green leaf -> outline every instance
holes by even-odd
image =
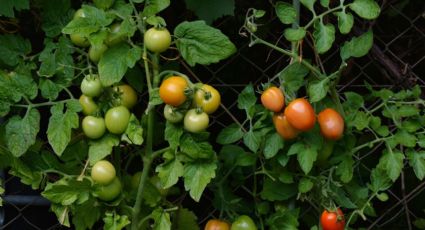
[[[141,58],[142,50],[139,46],[131,47],[128,44],[122,43],[121,44],[110,47],[103,55],[100,60],[98,65],[99,71],[99,76],[101,81],[104,86],[108,86],[113,84],[119,82],[125,74],[128,68],[132,68],[139,59]]]
[[[26,55],[27,54],[31,51],[31,44],[29,40],[25,39],[18,35],[0,35],[0,44],[2,44],[0,47],[0,63],[3,63],[10,66],[16,66],[22,58],[22,56]],[[2,1],[2,7],[0,7],[0,15],[1,13],[1,9],[5,8]]]
[[[403,166],[404,154],[401,152],[397,151],[393,150],[394,151],[384,151],[383,155],[380,159],[377,167],[384,169],[387,173],[390,179],[394,182],[400,175],[404,165]]]
[[[174,158],[171,160],[169,160],[157,166],[155,171],[157,172],[161,182],[161,186],[164,188],[168,188],[176,184],[181,176],[183,176],[184,172],[184,168],[182,163],[177,159],[179,158]]]
[[[153,16],[165,9],[170,5],[170,0],[145,0],[145,5],[142,14],[142,16],[147,17]],[[140,0],[139,1],[140,3]]]
[[[308,86],[308,93],[310,102],[312,103],[320,101],[324,98],[325,98],[329,89],[329,78],[325,78],[325,79],[319,81],[315,81],[311,82]]]
[[[190,66],[194,66],[197,64],[207,65],[212,63],[216,63],[221,60],[228,58],[231,55],[236,52],[236,46],[230,41],[228,37],[219,30],[209,26],[203,21],[195,21],[193,22],[184,22],[179,24],[174,31],[174,35],[176,38],[175,42],[180,53],[185,60]]]
[[[314,12],[314,5],[316,1],[317,0],[300,0],[301,4],[302,4],[306,7],[312,12]]]
[[[412,149],[409,149],[407,152],[407,157],[409,161],[409,164],[413,169],[417,178],[422,181],[425,177],[425,151],[423,151],[417,152]]]
[[[301,27],[296,29],[291,28],[287,28],[284,30],[284,34],[285,38],[289,41],[295,42],[301,40],[305,37],[306,33],[305,29]]]
[[[355,111],[363,107],[364,105],[364,100],[362,96],[357,93],[353,92],[346,92],[344,93],[346,100],[343,104],[344,108],[347,110]]]
[[[52,203],[50,206],[50,211],[54,212],[60,224],[69,228],[70,227],[69,214],[70,210],[68,206],[63,206],[58,204]]]
[[[134,114],[131,114],[129,122],[125,132],[122,136],[122,139],[126,141],[127,143],[132,144],[138,145],[142,145],[144,140],[143,137],[143,129],[141,125]]]
[[[13,18],[14,16],[15,18],[14,10],[18,11],[31,8],[30,7],[30,1],[28,0],[2,0],[1,3],[0,12],[0,16],[4,16]]]
[[[243,137],[244,134],[241,128],[238,124],[234,123],[230,125],[221,130],[217,137],[216,142],[222,145],[230,144],[235,142],[239,140]]]
[[[271,134],[270,134],[266,137],[264,146],[264,150],[263,152],[266,159],[268,159],[272,158],[277,154],[279,150],[283,149],[284,145],[284,143],[280,135],[275,132]]]
[[[98,201],[94,199],[93,199],[88,200],[88,201],[78,205],[73,207],[72,212],[73,216],[72,221],[74,225],[76,230],[80,230],[93,229],[93,225],[100,219],[101,215],[101,209],[99,208],[92,208],[97,206],[98,205]]]
[[[238,107],[239,109],[248,110],[253,106],[254,106],[257,100],[256,95],[255,97],[254,89],[252,85],[253,84],[248,84],[240,94],[239,93],[238,100]]]
[[[285,184],[278,181],[277,180],[273,181],[271,179],[267,178],[266,178],[264,182],[263,188],[261,192],[260,193],[261,198],[265,200],[272,201],[282,201],[287,200],[292,197],[296,195],[298,191],[297,187],[292,184]]]
[[[158,208],[153,211],[152,216],[154,220],[153,230],[171,230],[171,227],[170,214],[166,211],[160,208]]]
[[[316,161],[317,157],[317,149],[313,148],[313,147],[308,145],[304,145],[304,147],[302,151],[298,152],[297,157],[297,159],[301,167],[301,168],[305,174],[308,174],[311,170],[313,166],[314,161]]]
[[[106,212],[103,221],[105,224],[103,228],[105,230],[121,230],[131,223],[127,216],[125,215],[123,215],[121,216],[114,212]]]
[[[97,161],[101,160],[112,153],[112,150],[114,146],[118,146],[120,142],[118,137],[109,133],[104,135],[99,139],[95,140],[90,140],[89,145],[90,145],[89,150],[89,161],[91,165],[95,164]]]
[[[239,166],[245,167],[247,166],[251,166],[255,165],[257,158],[257,156],[255,154],[247,152],[244,153],[240,155],[239,156],[236,161],[236,165]]]
[[[54,83],[54,82],[49,79],[43,78],[41,78],[39,83],[39,87],[41,92],[41,95],[45,98],[50,100],[54,100],[59,96],[59,92],[63,89],[58,85]]]
[[[411,134],[404,130],[399,130],[394,136],[396,142],[404,146],[409,147],[415,147],[417,142],[417,139],[415,135]]]
[[[96,32],[102,28],[107,26],[112,23],[113,19],[112,14],[108,14],[104,11],[93,6],[87,5],[83,5],[82,8],[86,17],[80,17],[74,18],[62,29],[62,33],[69,34],[79,34],[85,37],[89,37],[90,34]]]
[[[419,115],[420,110],[419,109],[417,106],[411,105],[403,105],[399,107],[396,112],[398,117],[406,117],[415,116]]]
[[[310,179],[306,178],[302,178],[299,182],[298,187],[298,191],[301,193],[306,193],[310,191],[313,187],[314,184],[313,183]]]
[[[261,138],[260,134],[251,130],[244,134],[243,141],[246,146],[252,151],[255,152],[259,149]]]
[[[410,133],[414,133],[419,130],[422,126],[420,122],[417,120],[406,120],[402,121],[402,128],[408,132]]]
[[[169,142],[170,146],[170,148],[175,149],[180,145],[180,139],[183,134],[183,129],[182,127],[177,125],[170,122],[166,122],[165,133],[165,140],[167,140]]]
[[[378,17],[380,13],[380,6],[374,1],[376,0],[354,0],[354,2],[350,4],[349,5],[350,9],[352,10],[356,13],[361,17],[365,19],[370,19],[368,20],[374,19]]]
[[[41,194],[42,196],[46,198],[53,203],[60,204],[65,206],[70,205],[76,203],[80,204],[87,201],[89,199],[91,188],[91,182],[85,178],[83,181],[77,181],[74,177],[74,179],[65,178],[60,180],[53,183],[48,183],[45,189]]]
[[[51,37],[52,38],[57,36],[61,34],[61,31],[73,17],[71,10],[70,12],[71,4],[71,0],[45,0],[38,2],[42,5],[40,6],[41,12],[42,22],[41,26],[47,37]]]
[[[389,189],[391,186],[392,185],[391,180],[388,176],[385,170],[378,167],[374,169],[373,169],[370,177],[371,183],[369,186],[372,191],[375,192],[383,191]]]
[[[182,208],[178,210],[175,224],[178,226],[175,226],[174,225],[173,223],[173,229],[175,227],[175,229],[178,230],[198,230],[200,229],[197,222],[197,218],[195,214],[187,209],[183,208]]]
[[[343,183],[347,183],[351,181],[353,176],[353,169],[354,161],[351,156],[347,155],[347,157],[346,155],[338,166],[336,170],[336,174],[340,176],[340,178]]]
[[[32,186],[30,187],[35,190],[38,189],[43,178],[42,173],[33,169],[35,168],[30,167],[33,166],[27,164],[19,158],[12,157],[11,161],[11,165],[10,163],[11,168],[9,172],[12,175],[20,178],[21,183]]]
[[[189,191],[190,195],[195,201],[199,202],[203,192],[208,183],[216,176],[215,172],[217,165],[215,161],[213,162],[197,162],[189,163],[185,164],[184,169],[184,181],[185,191]]]
[[[297,15],[295,8],[290,4],[285,2],[279,1],[277,3],[276,1],[275,8],[276,14],[281,22],[284,24],[291,24],[295,22]]]
[[[343,60],[346,60],[351,57],[361,57],[367,54],[372,47],[373,45],[373,33],[370,29],[369,31],[361,35],[362,36],[352,38],[350,41],[346,41],[342,47],[340,51],[340,55]]]
[[[300,229],[299,226],[298,218],[299,214],[299,208],[295,209],[283,208],[281,209],[280,209],[275,212],[268,218],[266,223],[270,230],[296,230]]]
[[[295,95],[295,94],[304,84],[304,78],[310,71],[309,69],[299,62],[295,62],[285,67],[278,75],[281,83],[284,87],[285,92],[289,94],[290,95]]]
[[[11,117],[5,127],[6,131],[6,138],[5,136],[7,146],[13,156],[18,157],[22,156],[28,149],[31,145],[35,144],[36,138],[40,128],[40,115],[38,109],[30,109],[23,118],[16,116]]]
[[[317,51],[320,55],[326,52],[331,48],[333,43],[335,39],[335,29],[333,25],[331,24],[327,24],[325,25],[321,20],[314,23],[314,29],[313,36],[314,38]]]
[[[341,188],[334,185],[330,187],[333,192],[333,194],[332,196],[335,201],[338,205],[339,206],[346,208],[353,209],[357,208],[356,204],[355,204],[351,201],[349,197],[347,197],[346,192]]]
[[[71,139],[72,129],[75,129],[79,127],[79,117],[77,112],[81,111],[81,107],[78,101],[76,99],[67,102],[66,105],[67,105],[66,112],[64,112],[64,103],[60,103],[55,105],[51,107],[51,114],[47,131],[47,136],[48,140],[54,151],[58,156],[61,156]]]
[[[233,0],[223,0],[207,1],[189,0],[185,0],[186,6],[188,9],[194,11],[199,18],[206,21],[207,24],[210,24],[215,20],[225,15],[235,16],[234,15],[235,5],[235,1]]]
[[[348,12],[348,13],[344,11],[339,11],[341,12],[336,12],[335,14],[338,18],[338,27],[341,34],[348,34],[351,30],[354,24],[354,18],[352,14]]]
[[[369,124],[369,120],[366,113],[362,111],[358,111],[355,115],[355,116],[354,120],[348,123],[348,126],[353,126],[358,130],[360,131],[366,128]]]
[[[188,134],[184,134],[181,139],[180,146],[182,152],[186,154],[193,159],[210,159],[214,158],[215,154],[215,152],[212,147],[210,143],[205,141],[201,142],[200,141],[195,139],[192,135]]]
[[[320,0],[320,4],[324,7],[327,7],[325,8],[329,7],[330,0]]]

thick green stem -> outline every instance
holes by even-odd
[[[340,6],[330,9],[320,14],[321,15],[314,16],[312,20],[304,27],[306,31],[310,26],[312,26],[315,21],[325,16],[326,15],[339,10],[345,8],[345,6],[341,5]]]
[[[133,208],[133,214],[132,219],[131,230],[137,230],[138,228],[138,221],[140,214],[142,203],[142,195],[144,191],[146,182],[147,180],[151,165],[153,159],[148,156],[143,158],[143,169],[140,181],[138,187],[136,200],[135,204]]]

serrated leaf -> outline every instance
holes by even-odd
[[[210,143],[205,141],[200,141],[194,138],[194,136],[188,134],[184,134],[186,135],[183,135],[180,141],[180,145],[181,151],[193,159],[212,159],[215,155],[215,153]]]
[[[320,0],[320,4],[324,7],[329,7],[330,0]]]
[[[372,47],[373,45],[373,33],[370,29],[369,31],[361,35],[362,36],[352,38],[350,41],[346,41],[342,47],[340,51],[340,55],[343,60],[346,60],[351,57],[361,57],[367,54]]]
[[[200,229],[197,222],[197,217],[193,212],[188,210],[189,209],[181,208],[177,213],[176,230],[198,230]]]
[[[313,187],[314,184],[313,183],[310,179],[306,178],[303,178],[299,181],[298,186],[298,191],[301,193],[306,193],[310,191]]]
[[[290,41],[294,42],[302,40],[305,37],[306,33],[305,29],[301,27],[296,29],[290,28],[286,28],[284,31],[284,35],[287,40]]]
[[[121,215],[121,216],[114,212],[106,212],[103,221],[105,224],[103,228],[105,230],[120,230],[124,228],[131,223],[129,219],[126,215]]]
[[[210,24],[215,20],[225,15],[229,15],[232,16],[234,15],[235,5],[235,1],[233,0],[223,0],[207,1],[189,0],[185,0],[186,5],[188,9],[194,11],[199,18],[206,21],[207,24]]]
[[[184,168],[182,163],[176,158],[172,158],[174,159],[165,162],[157,166],[155,171],[157,172],[161,182],[161,186],[164,188],[168,188],[176,184],[181,176],[183,176],[184,172]]]
[[[275,212],[268,218],[266,223],[270,230],[295,230],[300,229],[299,226],[298,218],[300,209],[298,208],[294,209],[282,208]],[[314,229],[309,229],[312,230]]]
[[[241,128],[238,124],[234,123],[230,125],[221,130],[216,139],[217,143],[224,145],[233,143],[239,140],[243,137],[244,134]]]
[[[211,180],[216,176],[215,172],[217,165],[215,161],[213,162],[197,162],[189,163],[185,164],[184,169],[184,182],[185,190],[189,192],[190,196],[196,201],[199,202],[200,199],[205,188]]]
[[[158,13],[167,8],[170,4],[170,0],[145,0],[145,5],[142,14],[143,17],[148,17],[153,16]],[[139,1],[140,3],[140,0]]]
[[[331,48],[333,43],[335,39],[335,27],[331,24],[326,24],[326,25],[321,21],[317,21],[314,25],[314,31],[313,36],[314,38],[317,51],[320,55],[326,52]]]
[[[311,82],[308,87],[308,93],[310,102],[312,103],[320,101],[326,96],[329,89],[329,78],[325,78],[325,79],[318,81]]]
[[[0,16],[13,17],[15,17],[14,10],[18,11],[31,8],[30,7],[30,1],[28,0],[2,0],[1,3],[0,12]]]
[[[104,135],[99,139],[95,140],[91,140],[89,143],[89,154],[88,152],[90,165],[94,164],[98,161],[102,159],[111,154],[114,146],[118,146],[120,141],[118,137],[109,133]]]
[[[28,149],[31,146],[35,143],[37,134],[38,134],[40,127],[40,115],[38,109],[30,109],[23,118],[16,116],[11,117],[5,127],[6,137],[5,136],[7,146],[13,156],[18,157],[22,156]]]
[[[67,227],[70,227],[70,223],[69,219],[70,207],[61,205],[53,203],[50,206],[50,211],[54,212],[60,224]]]
[[[343,183],[347,183],[350,182],[353,176],[353,169],[354,161],[351,156],[347,156],[345,157],[344,157],[340,164],[338,166],[336,172],[336,174],[340,176],[340,178]]]
[[[353,92],[346,92],[344,93],[346,100],[343,104],[344,108],[348,110],[355,111],[363,107],[364,105],[364,100],[362,96],[357,93]]]
[[[252,84],[248,84],[238,96],[238,108],[241,109],[248,110],[253,106],[255,105],[257,99],[254,92],[254,88],[253,88]]]
[[[398,143],[404,146],[409,147],[415,147],[417,142],[417,139],[415,135],[411,134],[404,130],[399,130],[394,136],[394,140]]]
[[[305,76],[307,76],[310,71],[309,69],[299,62],[295,62],[285,67],[278,75],[281,83],[284,87],[285,93],[289,93],[289,95],[295,95],[295,94],[303,85]]]
[[[295,22],[297,15],[295,8],[290,4],[285,2],[279,1],[277,3],[276,1],[275,8],[276,14],[281,22],[285,24],[290,24]]]
[[[40,79],[40,80],[39,86],[41,93],[42,96],[47,99],[52,100],[54,100],[59,96],[59,92],[63,89],[58,85],[49,79],[43,78]]]
[[[74,224],[76,230],[78,230],[93,229],[93,225],[100,219],[101,215],[101,209],[97,208],[93,208],[97,203],[98,202],[94,199],[90,199],[82,204],[77,205],[72,209],[73,219],[72,217],[73,226]]]
[[[89,37],[90,34],[98,31],[103,27],[107,26],[112,23],[113,19],[114,19],[111,14],[108,14],[104,11],[93,6],[87,5],[83,5],[82,8],[86,17],[77,17],[72,20],[62,29],[62,33],[69,34],[79,34],[85,37]]]
[[[259,133],[255,132],[254,132],[251,130],[244,134],[243,139],[244,144],[252,151],[256,153],[260,145],[260,137]]]
[[[280,150],[284,147],[284,143],[282,140],[282,139],[279,134],[275,133],[268,135],[265,140],[264,149],[263,153],[264,153],[265,158],[268,159],[273,158],[278,152]]]
[[[352,14],[348,12],[342,11],[338,12],[335,13],[335,14],[338,18],[338,28],[342,35],[343,34],[348,34],[351,30],[354,24],[354,18]]]
[[[317,149],[307,145],[304,145],[304,149],[297,154],[297,159],[299,163],[301,168],[305,174],[308,174],[311,170],[313,166],[314,161],[316,161],[317,155]]]
[[[73,17],[71,9],[71,0],[43,0],[45,1],[40,1],[41,7],[40,6],[41,12],[42,22],[41,26],[47,37],[51,37],[52,38],[60,35],[61,31]]]
[[[143,129],[141,125],[134,114],[131,114],[129,122],[125,132],[122,136],[122,139],[126,141],[127,141],[127,143],[138,145],[142,145],[144,140],[143,137]]]
[[[370,19],[368,20],[374,19],[378,17],[380,13],[380,6],[374,1],[376,0],[355,0],[353,3],[349,4],[350,9],[354,11],[356,13],[361,17],[365,19]]]
[[[414,171],[416,176],[419,180],[423,180],[425,177],[425,151],[421,151],[417,152],[413,150],[409,150],[408,152],[407,150],[407,157],[409,161],[409,165],[413,168]]]
[[[1,62],[9,66],[13,66],[17,65],[24,55],[28,54],[31,50],[31,44],[29,40],[25,39],[18,35],[0,35],[0,64]],[[2,1],[2,7],[0,7],[0,14],[2,9],[6,8],[5,7]]]
[[[282,201],[287,200],[297,194],[297,187],[292,184],[286,184],[282,183],[277,180],[273,181],[271,179],[267,178],[268,179],[265,179],[263,187],[261,192],[260,193],[261,198],[265,200],[272,201]]]
[[[380,159],[377,167],[384,169],[387,173],[390,179],[394,182],[400,175],[404,165],[403,166],[404,154],[398,151],[394,151],[392,152],[388,151],[384,151],[384,154]]]
[[[219,30],[209,26],[203,21],[194,21],[192,22],[184,22],[179,24],[174,31],[174,35],[176,38],[175,42],[180,53],[187,63],[191,66],[195,66],[195,64],[199,64],[206,65],[219,62],[219,61],[227,58],[231,55],[236,52],[236,46],[230,41],[228,37]]]
[[[348,123],[349,126],[353,126],[358,130],[360,131],[366,128],[369,124],[369,120],[366,113],[362,111],[358,111],[355,115],[354,120]]]
[[[302,4],[306,7],[312,12],[314,12],[314,5],[316,1],[317,0],[300,0],[301,4]]]
[[[166,122],[165,133],[165,137],[163,138],[169,142],[170,146],[172,149],[176,149],[180,144],[180,139],[183,134],[183,127],[177,125],[170,122]]]
[[[377,192],[386,190],[391,187],[392,183],[391,184],[391,180],[388,176],[385,170],[380,168],[376,168],[372,170],[370,178],[371,181],[370,188],[373,192]]]
[[[60,180],[53,183],[49,183],[41,194],[41,195],[49,200],[54,203],[63,205],[65,206],[70,205],[76,202],[81,203],[86,202],[89,196],[91,189],[91,183],[89,180],[77,181],[75,179],[71,180],[65,178]]]

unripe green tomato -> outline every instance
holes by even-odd
[[[93,165],[91,172],[91,177],[93,181],[99,184],[104,185],[110,184],[114,179],[116,176],[116,172],[115,168],[109,161],[105,160],[100,160]]]
[[[160,179],[157,175],[152,176],[150,179],[149,179],[151,183],[155,186],[155,188],[159,191],[160,195],[164,197],[167,196],[169,188],[168,190],[168,188],[166,189],[162,187]]]
[[[103,87],[99,77],[95,74],[91,74],[93,75],[87,75],[83,80],[80,86],[80,88],[83,94],[89,97],[96,97],[100,95],[103,91]]]
[[[96,139],[102,137],[104,134],[106,130],[105,123],[104,119],[102,118],[91,116],[87,116],[83,119],[82,123],[82,127],[84,134],[88,137],[92,139]]]
[[[113,90],[119,94],[119,98],[117,99],[119,104],[124,106],[128,108],[129,109],[133,108],[137,103],[137,94],[135,90],[129,85],[126,84],[120,85],[114,87]]]
[[[177,123],[182,121],[184,117],[184,114],[181,112],[176,110],[173,106],[166,104],[164,107],[164,109],[163,114],[166,120],[172,123]]]
[[[90,60],[96,63],[99,61],[103,54],[108,48],[105,44],[101,44],[100,46],[90,46],[89,51],[89,56]]]
[[[233,222],[231,226],[231,230],[257,230],[257,227],[254,222],[249,216],[245,215],[241,215]]]
[[[107,36],[104,42],[109,47],[119,43],[125,40],[126,36],[122,34],[121,33],[121,24],[119,23],[115,23],[110,26],[110,31]]]
[[[171,43],[171,36],[169,32],[166,28],[158,28],[152,27],[145,32],[144,37],[144,42],[147,49],[153,52],[158,53],[164,52],[164,51],[168,49]]]
[[[77,33],[73,34],[70,34],[70,38],[73,44],[74,44],[80,47],[88,47],[90,44],[89,40],[85,37],[80,34],[76,34]]]
[[[129,121],[131,115],[128,109],[124,106],[120,106],[109,109],[106,114],[105,117],[106,129],[107,127],[108,131],[114,134],[120,134],[124,133],[128,125]]]
[[[208,127],[209,123],[209,119],[208,115],[204,112],[197,112],[196,109],[190,109],[186,114],[184,118],[184,128],[188,131],[194,133],[201,132],[205,130]]]
[[[82,111],[84,115],[90,115],[94,114],[98,110],[98,106],[97,105],[93,100],[92,98],[87,96],[83,94],[82,94],[79,99],[80,104],[82,108]]]
[[[103,9],[105,10],[109,8],[114,4],[115,0],[93,0],[94,3],[97,8]]]
[[[122,185],[119,179],[120,178],[115,177],[112,182],[106,185],[102,185],[97,188],[95,192],[95,194],[100,200],[107,201],[111,201],[117,198],[120,194],[122,190]]]

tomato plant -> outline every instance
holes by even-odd
[[[144,37],[144,42],[147,49],[153,52],[158,53],[164,52],[164,51],[168,49],[171,43],[171,36],[169,32],[166,28],[158,28],[152,27],[145,32]]]
[[[210,219],[205,226],[204,230],[230,230],[230,224],[225,221],[216,219]]]
[[[187,98],[185,94],[185,90],[187,89],[188,85],[187,81],[183,77],[177,76],[171,76],[163,81],[160,86],[159,89],[159,94],[161,98],[166,104],[171,105],[176,107],[179,106],[185,102]]]
[[[98,62],[103,54],[108,48],[106,45],[102,44],[98,46],[90,46],[88,54],[89,54],[89,56],[90,60],[96,63]]]
[[[242,215],[235,219],[231,226],[231,230],[257,230],[257,227],[254,222],[249,216],[245,215]]]
[[[207,84],[203,84],[195,93],[194,98],[195,105],[201,108],[205,113],[210,114],[214,113],[218,108],[220,106],[221,98],[220,93],[213,87]]]
[[[345,221],[344,216],[341,210],[341,209],[338,208],[337,211],[332,211],[324,210],[321,215],[320,220],[321,225],[323,229],[324,230],[344,230],[345,228]]]
[[[105,122],[103,118],[100,118],[91,116],[87,116],[83,119],[82,124],[82,128],[85,135],[90,138],[95,139],[100,138],[105,133],[106,129]]]
[[[122,25],[119,23],[115,23],[109,26],[109,32],[104,42],[108,46],[113,46],[125,40],[126,36],[126,35],[122,30]]]
[[[264,91],[261,95],[261,101],[264,107],[274,112],[280,112],[283,108],[285,104],[285,100],[284,95],[280,89],[274,86],[272,86]]]
[[[94,3],[96,7],[100,8],[105,10],[109,8],[114,4],[115,0],[93,0]]]
[[[296,138],[300,131],[294,128],[288,121],[285,115],[281,114],[273,115],[273,122],[276,130],[279,135],[283,138],[287,140],[293,139]]]
[[[96,162],[93,166],[91,170],[91,178],[92,178],[94,182],[104,185],[110,184],[114,179],[116,176],[116,172],[115,168],[110,162],[105,160],[101,160],[101,161]]]
[[[184,128],[188,131],[194,133],[200,132],[205,130],[208,127],[209,123],[209,119],[208,115],[204,112],[199,111],[196,109],[191,109],[185,114],[184,119]]]
[[[119,106],[118,107],[114,107],[108,110],[105,115],[105,124],[108,131],[114,134],[122,134],[126,129],[129,123],[130,117],[130,113],[126,106]]]

